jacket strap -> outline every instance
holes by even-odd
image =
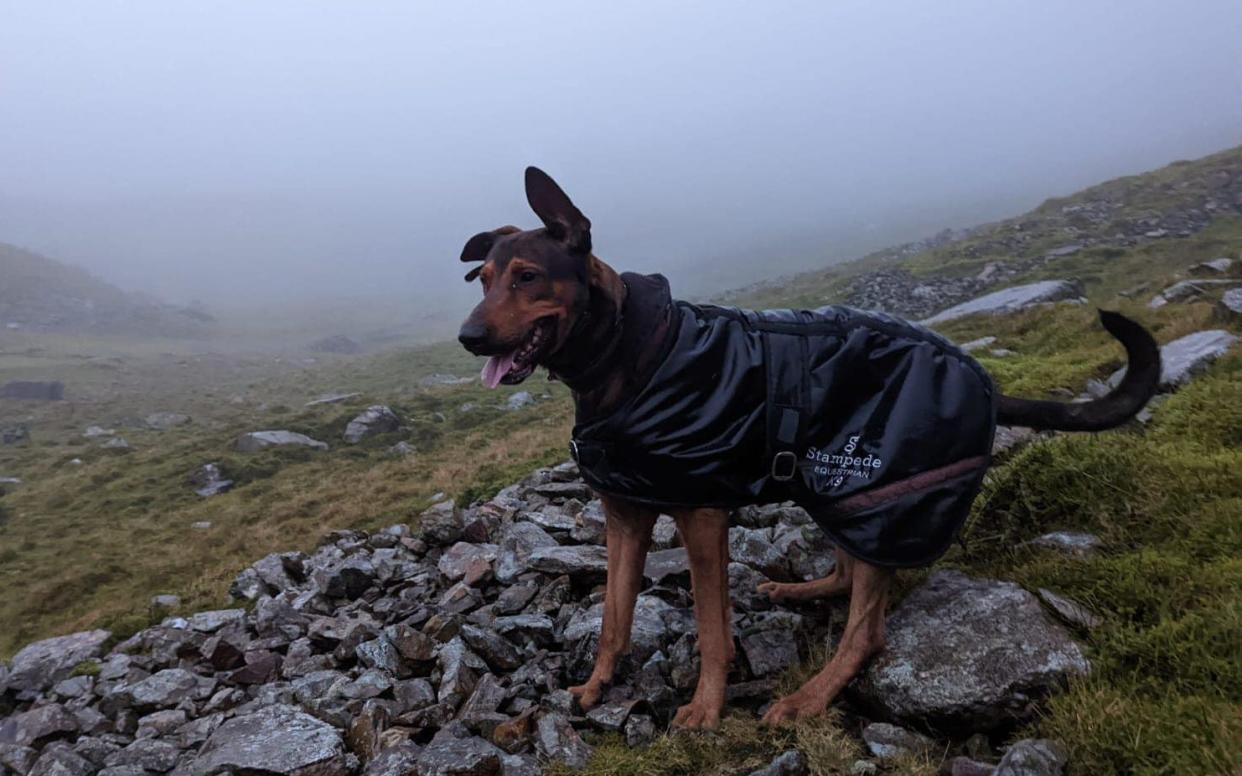
[[[799,455],[808,407],[809,380],[807,344],[806,337],[763,330],[762,336],[766,368],[767,388],[767,452],[772,479],[782,482],[792,480],[798,471]]]

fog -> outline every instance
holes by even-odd
[[[593,221],[596,253],[620,268],[667,272],[682,289],[702,291],[814,266],[939,230],[1002,217],[1097,181],[1242,143],[1242,5],[1235,0],[1162,1],[585,3],[233,2],[40,2],[0,2],[0,239],[80,265],[123,287],[218,306],[375,296],[433,307],[465,301],[459,250],[470,234],[506,223],[534,226],[522,194],[522,168],[535,163],[556,177]]]

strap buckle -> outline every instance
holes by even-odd
[[[569,450],[571,458],[577,463],[579,462],[579,451],[578,444],[576,440],[571,439],[569,443]]]
[[[797,465],[798,459],[794,452],[786,450],[776,453],[772,460],[771,473],[772,478],[777,481],[783,482],[792,480],[797,471]]]

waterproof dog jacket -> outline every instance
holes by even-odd
[[[813,310],[750,311],[672,301],[664,277],[627,275],[626,327],[636,314],[669,316],[670,328],[662,357],[645,386],[605,417],[578,420],[571,447],[585,480],[597,490],[658,507],[734,507],[791,500],[806,509],[827,534],[850,554],[873,564],[895,567],[925,565],[942,555],[957,534],[980,487],[989,459],[995,424],[994,383],[978,363],[943,338],[919,326],[883,314],[833,306]]]

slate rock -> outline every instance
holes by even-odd
[[[646,744],[656,737],[657,731],[654,718],[645,714],[633,714],[626,720],[624,731],[627,745],[632,747]]]
[[[1185,384],[1208,367],[1215,360],[1226,353],[1240,338],[1230,332],[1220,329],[1195,332],[1172,341],[1161,347],[1161,370],[1160,387],[1164,390],[1170,390]],[[1127,368],[1122,367],[1111,375],[1107,382],[1112,387],[1119,385]]]
[[[92,630],[51,638],[29,644],[15,654],[9,666],[8,686],[15,691],[40,692],[55,682],[68,676],[79,663],[99,656],[106,641],[112,636],[107,630]]]
[[[156,709],[174,706],[193,695],[198,686],[198,681],[194,674],[184,669],[172,668],[162,670],[125,688],[125,694],[135,707]]]
[[[120,750],[108,756],[104,763],[109,767],[136,766],[146,771],[162,773],[171,770],[177,765],[181,752],[172,742],[153,739],[139,739]]]
[[[1082,296],[1082,286],[1075,281],[1061,280],[1047,280],[1024,285],[1005,288],[951,307],[921,321],[922,325],[932,325],[949,321],[972,314],[987,314],[991,315],[1011,313],[1037,304],[1068,299],[1076,299]]]
[[[353,600],[362,595],[373,583],[376,577],[376,569],[370,561],[362,557],[353,556],[330,562],[315,569],[312,573],[313,582],[320,593],[330,598]]]
[[[888,723],[874,722],[865,726],[862,731],[862,737],[870,753],[882,761],[910,756],[918,757],[928,755],[936,749],[936,743],[926,736]]]
[[[789,577],[786,558],[773,544],[771,538],[771,529],[761,528],[752,529],[739,526],[735,526],[729,529],[729,557],[731,561],[741,563],[755,569],[771,579],[786,581]]]
[[[761,626],[741,638],[741,650],[753,676],[761,678],[779,673],[797,662],[799,658],[796,635],[791,629],[778,625],[767,628]]]
[[[37,747],[54,738],[68,736],[78,731],[78,723],[75,717],[61,704],[52,703],[32,708],[28,710],[8,717],[0,722],[0,745],[30,746]]]
[[[551,574],[565,574],[571,577],[603,577],[607,570],[607,556],[604,548],[591,545],[582,545],[562,546],[538,546],[529,553],[528,568]]]
[[[545,714],[537,720],[535,732],[536,749],[542,757],[575,768],[582,768],[587,765],[593,750],[579,735],[565,715],[553,712]]]
[[[1070,598],[1055,593],[1044,588],[1039,588],[1038,593],[1040,598],[1067,624],[1087,630],[1099,627],[1103,622],[1102,618],[1080,603]]]
[[[539,548],[551,548],[559,546],[557,540],[538,526],[530,522],[518,521],[505,526],[500,538],[498,556],[493,570],[498,581],[508,584],[530,568],[530,555]]]
[[[38,759],[30,769],[26,776],[89,776],[99,770],[96,766],[84,757],[76,752],[67,744],[63,742],[54,742],[44,748]]]
[[[349,772],[344,746],[340,733],[333,727],[289,705],[276,704],[228,720],[212,733],[189,765],[188,772],[199,775],[250,772],[296,776],[343,776]]]
[[[490,776],[501,773],[503,752],[489,742],[477,737],[456,738],[447,736],[437,736],[420,754],[417,760],[418,776]]]
[[[212,462],[203,465],[190,474],[189,479],[190,484],[195,490],[196,495],[206,498],[226,492],[232,488],[233,481],[225,477],[222,471],[217,463]]]
[[[934,731],[986,731],[1031,718],[1037,701],[1073,677],[1087,674],[1091,668],[1083,653],[1062,626],[1049,619],[1034,596],[1012,583],[970,578],[957,571],[940,571],[907,597],[887,621],[887,647],[871,663],[852,688],[862,703],[880,711],[887,718]]]
[[[1236,319],[1242,316],[1242,288],[1236,288],[1225,292],[1222,297],[1220,304],[1220,310],[1223,316],[1227,319]]]
[[[421,513],[419,526],[423,535],[430,543],[438,545],[449,545],[462,539],[464,525],[461,515],[452,500],[445,500],[432,505]]]
[[[684,632],[693,625],[688,611],[678,609],[662,599],[652,595],[640,595],[636,601],[631,638],[631,654],[634,660],[644,662],[676,635]],[[599,602],[588,609],[575,611],[564,630],[563,637],[564,642],[571,643],[597,636],[602,631],[604,602]]]
[[[12,744],[0,743],[0,768],[7,768],[22,776],[27,773],[39,757],[39,751],[31,747]]]
[[[1056,741],[1048,739],[1024,739],[1010,746],[993,772],[993,776],[1060,776],[1064,771],[1069,756],[1063,745]]]
[[[643,574],[646,579],[653,583],[660,583],[666,579],[679,580],[689,582],[689,567],[688,554],[685,548],[678,547],[664,550],[657,550],[649,552],[645,562]]]
[[[1045,534],[1020,545],[1061,551],[1074,556],[1083,557],[1090,556],[1103,547],[1103,542],[1096,536],[1090,533],[1069,531],[1058,531]]]
[[[343,435],[343,440],[349,444],[356,444],[366,438],[398,430],[400,426],[400,419],[390,408],[384,405],[372,405],[355,417],[348,423]]]
[[[454,582],[465,579],[470,584],[475,584],[491,573],[492,565],[500,552],[497,544],[475,544],[462,541],[454,544],[443,553],[437,563],[437,568],[445,577]]]
[[[328,450],[327,444],[302,434],[285,430],[265,430],[243,434],[236,439],[233,447],[240,452],[254,452],[273,447],[290,446],[305,447],[320,450]]]
[[[810,772],[809,765],[806,756],[797,749],[786,751],[775,758],[767,765],[759,769],[750,772],[747,776],[808,776]]]
[[[502,672],[514,670],[524,662],[520,651],[508,640],[492,630],[465,623],[460,629],[460,638],[492,668]]]
[[[157,412],[146,416],[143,421],[147,428],[156,431],[166,431],[192,422],[190,416],[182,413],[170,412]]]

